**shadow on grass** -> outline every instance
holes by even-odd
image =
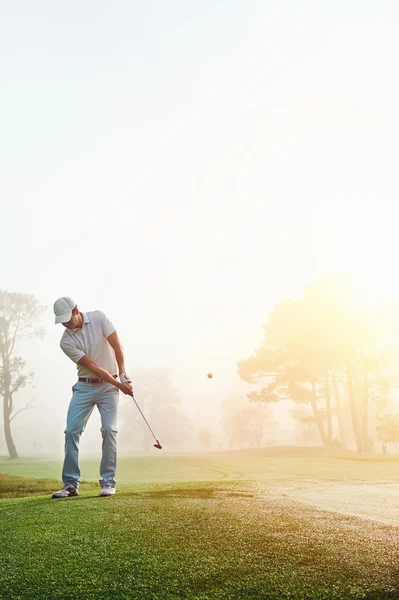
[[[160,490],[162,491],[139,492],[117,492],[116,495],[107,497],[112,499],[123,498],[137,498],[146,499],[150,498],[154,499],[169,498],[197,498],[204,499],[215,498],[214,490]],[[94,495],[87,495],[76,497],[74,498],[81,500],[89,500],[98,499],[104,502],[104,497],[100,497],[99,492]],[[69,500],[69,498],[64,498],[60,500]]]
[[[224,497],[222,498],[231,497],[254,497],[254,495],[237,492],[223,491],[212,488],[194,488],[192,489],[183,489],[165,490],[151,491],[146,493],[147,496],[154,498],[191,498],[210,499]]]
[[[136,492],[124,491],[117,492],[115,496],[108,497],[116,499],[118,498],[155,499],[199,499],[203,500],[212,499],[241,498],[254,498],[255,494],[214,489],[212,488],[193,488],[191,489],[180,489],[158,490]],[[85,493],[85,496],[74,497],[80,501],[98,499],[104,502],[104,497],[99,496],[100,491],[92,494]],[[60,500],[69,500],[69,498],[64,498]]]
[[[81,495],[75,498],[80,501],[90,500],[97,499],[102,501],[106,501],[106,498],[111,498],[115,500],[118,498],[128,498],[132,497],[143,498],[145,494],[137,492],[118,492],[112,496],[100,496],[100,489],[94,493],[90,495],[86,494],[83,496]],[[64,498],[60,500],[68,500],[68,498]]]

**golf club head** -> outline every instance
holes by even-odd
[[[162,447],[158,440],[157,439],[157,443],[153,445],[155,446],[154,447],[158,449],[162,449]]]

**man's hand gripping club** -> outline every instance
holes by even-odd
[[[133,395],[133,394],[132,382],[129,376],[127,376],[125,372],[119,374],[121,384],[127,385],[131,391],[132,392],[130,395],[134,396]]]
[[[133,391],[131,381],[124,372],[120,376],[121,382],[116,379],[104,369],[98,365],[92,358],[85,354],[77,363],[81,365],[88,369],[100,379],[117,387],[120,391],[126,395],[133,396]]]

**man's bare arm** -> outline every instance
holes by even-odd
[[[113,349],[115,353],[115,357],[118,365],[119,370],[119,374],[125,373],[124,354],[122,346],[116,331],[115,331],[106,338]]]
[[[104,369],[98,365],[92,358],[85,354],[78,362],[78,363],[86,368],[96,375],[100,379],[114,385],[124,393],[131,396],[132,394],[132,388],[125,384],[120,382],[116,379]]]

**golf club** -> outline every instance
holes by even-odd
[[[144,414],[141,409],[135,398],[133,394],[132,393],[132,397],[135,403],[143,418],[152,434],[156,442],[157,443],[153,445],[158,449],[162,449],[162,447],[160,443],[156,437]]]

